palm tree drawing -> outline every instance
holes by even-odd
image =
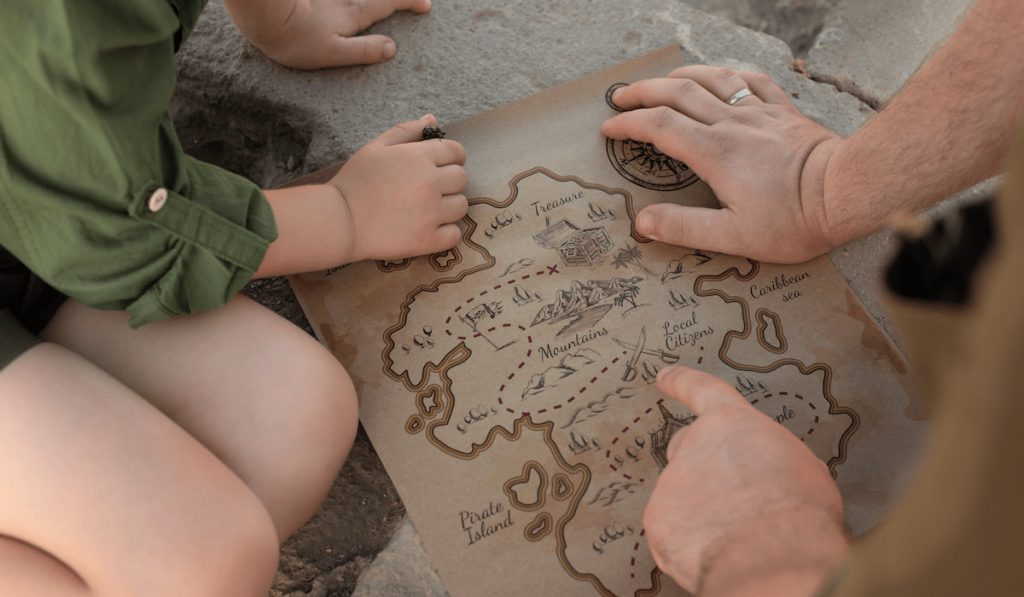
[[[643,255],[638,245],[634,244],[618,251],[613,261],[616,269],[633,267],[641,270],[649,276],[657,275],[647,267],[642,261]]]

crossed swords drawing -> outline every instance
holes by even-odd
[[[634,381],[639,373],[638,364],[641,354],[659,358],[662,362],[669,365],[676,364],[680,359],[679,355],[660,349],[650,349],[646,347],[647,334],[646,327],[642,327],[636,344],[623,341],[617,338],[612,338],[615,342],[628,351],[632,351],[632,355],[626,365],[626,369],[621,380],[628,382]],[[648,383],[652,383],[657,375],[658,370],[644,362],[643,367],[644,380]]]

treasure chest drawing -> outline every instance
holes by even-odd
[[[552,224],[548,225],[546,229],[533,237],[536,243],[542,247],[558,251],[562,259],[567,266],[576,266],[593,265],[599,262],[600,258],[613,247],[613,242],[604,227],[581,229],[565,218]]]

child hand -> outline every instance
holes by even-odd
[[[379,63],[394,58],[397,49],[394,40],[384,35],[356,36],[361,31],[403,9],[422,14],[431,11],[431,0],[291,0],[295,4],[285,13],[282,5],[261,10],[261,2],[250,0],[229,0],[228,7],[236,23],[246,36],[269,58],[283,65],[300,69],[316,69],[350,65]]]
[[[425,127],[437,126],[433,116],[426,116],[418,120],[403,123],[386,132],[354,154],[330,182],[344,197],[351,215],[351,262],[368,259],[381,260],[394,260],[444,251],[454,246],[461,238],[461,231],[456,223],[468,213],[468,200],[462,193],[467,183],[467,176],[463,167],[466,157],[464,148],[459,143],[444,139],[420,140]]]

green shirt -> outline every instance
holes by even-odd
[[[222,305],[241,289],[261,263],[268,244],[277,236],[273,215],[260,188],[242,177],[184,155],[168,112],[176,77],[174,53],[194,24],[206,0],[4,0],[0,30],[0,243],[42,279],[67,295],[93,307],[129,311],[133,326]]]

